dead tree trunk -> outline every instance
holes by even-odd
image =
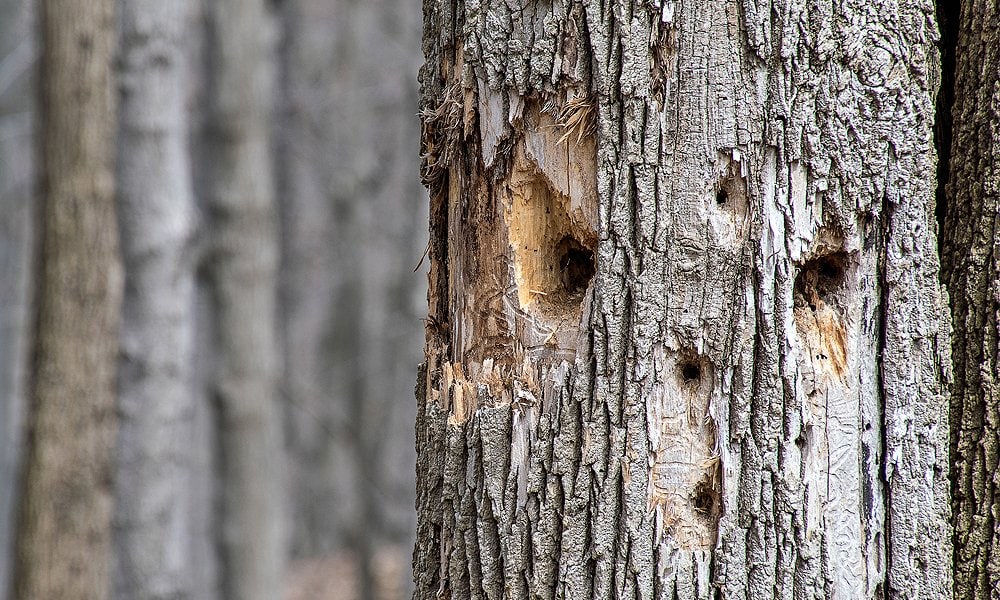
[[[190,244],[193,226],[194,206],[188,149],[187,85],[184,36],[188,6],[187,1],[127,0],[121,3],[121,89],[118,167],[118,188],[123,257],[126,271],[119,395],[120,430],[117,455],[116,558],[115,597],[132,599],[191,598],[191,530],[189,515],[192,421],[193,259]]]
[[[418,538],[415,555],[416,597],[488,598],[950,598],[945,379],[949,376],[947,313],[938,281],[933,212],[933,101],[937,86],[934,16],[925,5],[884,1],[873,7],[784,0],[759,8],[757,2],[650,1],[426,2],[422,99],[424,178],[431,191],[430,302],[425,363],[418,384]]]
[[[115,440],[115,377],[117,364],[121,281],[113,184],[115,121],[112,63],[115,46],[114,0],[67,3],[56,0],[40,2],[40,118],[41,122],[40,183],[42,249],[34,362],[32,368],[30,429],[17,546],[14,597],[25,600],[106,598],[110,592],[112,480],[112,452]]]
[[[953,319],[953,345],[954,383],[951,407],[951,448],[953,508],[955,528],[955,598],[970,599],[995,597],[1000,576],[1000,537],[997,533],[1000,477],[997,467],[997,454],[1000,449],[1000,372],[998,350],[1000,335],[1000,221],[1000,97],[996,92],[1000,79],[1000,10],[994,2],[961,2],[961,11],[952,13],[957,31],[951,160],[942,241],[943,275],[949,289]]]
[[[276,310],[277,227],[270,150],[269,118],[273,95],[274,25],[264,0],[217,0],[206,4],[208,65],[206,199],[207,234],[212,245],[204,265],[214,307],[214,371],[211,389],[217,411],[220,460],[220,542],[223,596],[228,599],[271,600],[280,597],[284,572],[283,482],[280,407],[277,395]]]

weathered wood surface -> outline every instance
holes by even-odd
[[[937,63],[932,7],[890,2],[853,4],[617,1],[452,2],[425,0],[425,68],[421,71],[424,179],[431,192],[430,300],[426,364],[418,382],[418,538],[414,564],[418,598],[713,598],[948,598],[951,594],[947,470],[948,324],[937,272],[933,208],[932,125]]]

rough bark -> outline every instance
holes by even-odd
[[[954,531],[955,597],[966,599],[995,598],[1000,584],[1000,538],[997,534],[1000,475],[996,464],[1000,447],[1000,368],[997,363],[1000,340],[1000,147],[1000,39],[1000,11],[995,3],[975,1],[962,2],[958,18],[950,175],[942,240],[942,273],[949,290],[952,308],[954,384],[951,402],[951,452]]]
[[[31,317],[34,252],[35,204],[32,200],[35,154],[24,150],[34,146],[35,85],[36,41],[33,4],[23,0],[2,0],[0,4],[0,149],[0,220],[0,281],[4,282],[0,287],[0,598],[8,598],[11,591],[11,574],[20,467],[24,442],[26,402],[26,378]]]
[[[419,361],[422,276],[413,272],[427,239],[413,225],[426,219],[425,193],[414,176],[417,170],[416,85],[412,75],[420,61],[411,48],[419,46],[419,4],[406,0],[355,1],[291,0],[281,3],[284,26],[281,72],[282,109],[279,164],[283,248],[281,274],[282,346],[290,470],[292,475],[293,557],[299,558],[346,550],[359,560],[364,594],[388,593],[406,583],[379,573],[378,555],[405,566],[413,539],[413,404],[399,401],[410,394],[413,366]]]
[[[115,534],[116,561],[115,596],[139,600],[192,598],[191,531],[189,516],[192,421],[193,262],[191,248],[194,208],[187,139],[187,68],[184,52],[187,1],[125,0],[120,5],[120,118],[117,176],[123,259],[126,271],[119,380],[120,427],[117,450]]]
[[[115,45],[114,0],[75,3],[47,0],[40,3],[40,105],[41,139],[40,150],[41,254],[35,351],[32,369],[30,426],[18,536],[15,597],[26,600],[105,598],[110,592],[112,481],[112,453],[115,437],[115,375],[117,362],[121,280],[113,184],[115,120],[112,64]]]
[[[932,129],[937,63],[933,7],[909,3],[705,2],[562,1],[457,3],[426,0],[422,98],[424,178],[431,190],[430,301],[425,369],[418,380],[418,539],[415,554],[416,597],[663,598],[950,598],[945,387],[949,373],[947,314],[936,274]]]
[[[215,406],[220,463],[219,548],[222,558],[222,587],[224,598],[272,600],[279,597],[284,575],[285,543],[283,520],[283,455],[279,401],[277,397],[276,312],[277,225],[270,148],[269,123],[272,102],[274,25],[264,0],[219,0],[206,4],[208,69],[205,210],[211,247],[204,265],[213,304],[214,366],[210,392]]]

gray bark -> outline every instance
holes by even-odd
[[[32,312],[30,308],[33,256],[34,204],[32,200],[34,154],[24,150],[34,145],[34,71],[36,48],[31,3],[20,0],[0,1],[0,183],[0,254],[0,319],[0,456],[0,599],[9,595],[13,534],[16,529],[15,510],[24,435],[26,403],[25,392],[28,342]]]
[[[213,284],[203,264],[206,252],[212,251],[212,233],[206,216],[209,193],[213,175],[210,158],[212,150],[208,141],[211,136],[208,83],[211,79],[208,36],[208,3],[201,0],[191,1],[186,30],[189,34],[184,45],[187,61],[192,67],[191,78],[187,90],[190,122],[193,130],[189,138],[189,147],[194,193],[200,211],[195,236],[196,269],[194,312],[194,363],[191,374],[193,393],[192,437],[189,450],[191,458],[189,516],[192,532],[191,563],[194,567],[190,584],[193,597],[214,600],[222,597],[222,559],[219,538],[219,501],[221,462],[218,428],[218,412],[212,391],[215,372],[217,349],[213,303]]]
[[[753,2],[634,2],[454,3],[426,0],[422,94],[424,177],[431,190],[431,283],[426,366],[418,382],[418,539],[415,554],[416,597],[667,598],[950,598],[945,388],[949,374],[947,315],[937,276],[931,173],[935,163],[931,132],[938,63],[933,14],[927,6],[882,1],[877,7],[784,1],[761,7]]]
[[[119,152],[117,173],[120,229],[126,274],[119,376],[119,414],[121,418],[117,452],[116,554],[115,597],[140,600],[192,598],[191,527],[189,516],[192,426],[193,258],[190,244],[193,227],[194,207],[188,148],[187,88],[188,80],[184,49],[188,2],[124,0],[121,5]]]
[[[284,237],[281,274],[283,341],[288,441],[293,482],[293,555],[298,558],[346,550],[359,560],[364,594],[388,593],[404,584],[378,575],[380,556],[390,556],[390,563],[407,564],[413,529],[412,425],[415,411],[404,399],[411,394],[409,381],[419,350],[422,276],[413,272],[427,237],[416,230],[425,219],[425,195],[417,180],[416,81],[419,5],[409,1],[337,2],[294,0],[282,3],[285,27],[282,68],[283,116],[279,123],[282,145],[279,157]]]
[[[1000,582],[1000,537],[997,533],[999,475],[996,460],[1000,447],[1000,371],[998,351],[1000,336],[1000,259],[997,250],[1000,243],[1000,153],[997,139],[1000,134],[1000,99],[996,92],[1000,79],[1000,11],[994,2],[961,2],[961,12],[953,11],[957,36],[951,158],[942,241],[943,278],[949,287],[953,320],[953,358],[955,377],[951,406],[951,458],[953,482],[955,597],[965,599],[995,598]]]
[[[272,102],[274,25],[264,1],[222,0],[206,4],[208,76],[206,123],[206,224],[211,246],[204,266],[212,300],[214,366],[210,392],[217,415],[220,487],[218,536],[222,562],[222,589],[224,598],[273,600],[281,595],[285,561],[283,454],[279,400],[277,396],[276,313],[277,224],[270,149],[269,120]]]
[[[121,301],[121,271],[114,200],[115,108],[113,61],[116,44],[114,0],[75,3],[46,0],[39,4],[40,60],[40,221],[41,251],[37,298],[38,309],[32,369],[30,421],[18,528],[15,597],[21,600],[106,598],[111,592],[111,526],[113,455],[115,435],[115,386]]]

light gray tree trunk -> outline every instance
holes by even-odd
[[[33,313],[31,306],[34,258],[35,203],[32,199],[35,155],[24,150],[34,146],[35,90],[36,41],[33,4],[23,0],[3,0],[0,4],[0,183],[0,281],[4,282],[0,287],[0,598],[8,598],[11,589],[10,579],[20,467],[24,440],[26,380],[30,326]]]
[[[272,100],[275,28],[264,0],[218,0],[206,4],[207,31],[206,190],[205,207],[210,248],[204,265],[213,303],[214,365],[210,391],[217,413],[220,468],[219,542],[222,559],[222,588],[224,598],[272,600],[281,596],[285,559],[283,451],[279,400],[277,396],[278,361],[276,353],[276,275],[278,248],[269,129]]]
[[[957,34],[951,158],[942,241],[943,278],[949,286],[954,332],[952,351],[955,376],[951,407],[951,424],[955,561],[955,597],[970,600],[996,597],[1000,583],[1000,538],[997,527],[1000,478],[997,461],[1000,450],[1000,372],[998,346],[1000,334],[1000,186],[1000,62],[1000,10],[995,3],[974,0],[961,3],[961,11],[950,14]]]
[[[126,271],[119,391],[120,430],[117,449],[116,566],[115,597],[139,600],[193,598],[190,519],[192,423],[193,259],[191,244],[194,210],[188,141],[187,99],[188,67],[184,53],[188,8],[186,1],[124,0],[120,4],[120,120],[117,177],[123,257]]]
[[[296,558],[346,551],[359,560],[362,593],[394,597],[402,592],[413,532],[413,405],[404,400],[412,394],[412,372],[419,359],[424,276],[413,273],[427,237],[420,230],[426,220],[425,195],[417,179],[416,69],[419,64],[419,4],[406,0],[350,1],[290,0],[282,3],[285,28],[282,52],[282,146],[279,154],[283,248],[281,275],[284,374],[291,471],[293,475],[293,551]],[[395,576],[386,573],[381,563],[397,565]]]
[[[948,321],[937,277],[932,178],[935,162],[931,133],[938,64],[933,8],[913,3],[662,1],[426,2],[422,86],[424,178],[431,191],[431,282],[426,361],[418,382],[418,539],[415,554],[416,597],[489,598],[949,598],[951,593],[947,471]]]
[[[116,44],[114,0],[68,3],[57,0],[40,2],[40,150],[41,254],[37,299],[38,310],[32,370],[30,420],[18,529],[15,598],[27,600],[106,598],[111,592],[111,529],[113,461],[115,434],[115,386],[121,301],[121,270],[114,202],[115,108],[113,61]]]

